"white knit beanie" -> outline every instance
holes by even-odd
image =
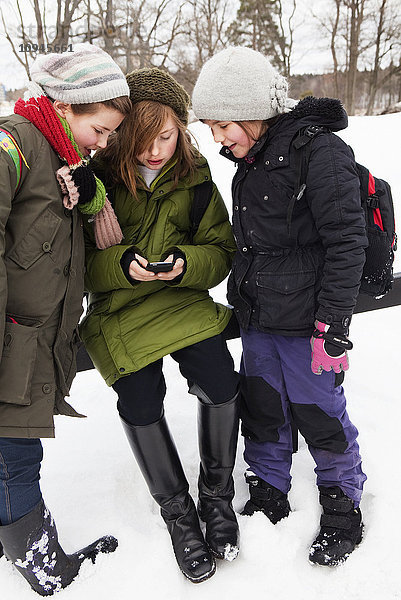
[[[73,104],[85,104],[99,102],[122,96],[129,96],[129,89],[124,75],[120,68],[108,54],[98,47],[88,43],[80,43],[72,46],[73,52],[53,53],[38,56],[32,65],[31,74],[33,82],[40,86],[51,99]]]
[[[192,107],[197,118],[201,120],[235,121],[256,120],[266,120],[286,111],[286,105],[288,85],[286,79],[278,73],[261,53],[245,47],[228,47],[214,56],[204,64],[194,88],[192,98]]]

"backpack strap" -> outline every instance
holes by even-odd
[[[29,166],[22,152],[13,136],[9,132],[4,129],[0,128],[0,149],[6,152],[10,156],[13,161],[15,167],[17,179],[16,187],[14,192],[17,192],[21,181],[22,169],[22,161],[29,170]]]
[[[192,243],[201,221],[211,200],[213,187],[213,182],[209,179],[194,187],[194,195],[190,215],[190,239]]]
[[[287,212],[287,231],[290,238],[291,236],[291,224],[294,207],[296,202],[302,198],[306,189],[306,180],[312,146],[311,143],[318,134],[330,131],[326,128],[321,126],[311,125],[304,128],[300,129],[292,144],[292,145],[295,150],[295,165],[296,177],[293,195],[290,201]]]

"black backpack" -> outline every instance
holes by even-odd
[[[380,298],[391,290],[393,281],[393,271],[394,253],[397,248],[397,236],[395,230],[395,222],[393,200],[390,186],[387,181],[374,177],[366,167],[356,162],[360,183],[360,197],[365,216],[366,232],[369,244],[365,250],[366,258],[361,281],[360,292],[376,298]],[[295,150],[297,176],[293,195],[288,209],[287,218],[288,232],[291,236],[291,219],[295,202],[303,196],[306,188],[306,179],[311,149],[311,143],[318,134],[330,131],[326,128],[312,125],[300,130],[292,143]]]
[[[208,179],[194,187],[194,195],[190,215],[191,228],[190,229],[190,239],[192,244],[195,235],[212,197],[213,185],[211,180]]]

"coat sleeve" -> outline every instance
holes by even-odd
[[[4,328],[6,313],[6,309],[8,294],[7,274],[4,260],[5,250],[5,235],[6,227],[10,212],[15,189],[17,182],[16,168],[13,161],[4,149],[0,149],[0,358],[1,358],[3,346]]]
[[[85,218],[84,228],[86,264],[85,279],[85,287],[88,292],[106,292],[121,288],[132,289],[134,284],[130,283],[125,276],[121,264],[121,258],[126,251],[131,249],[135,252],[136,249],[129,245],[120,244],[101,250],[96,247],[94,236],[91,224]]]
[[[316,138],[312,149],[306,183],[307,187],[307,200],[325,252],[321,288],[318,298],[317,319],[327,323],[336,323],[347,327],[356,303],[365,259],[365,249],[368,244],[365,229],[365,221],[360,199],[359,179],[351,152],[346,144],[334,134],[325,134]]]
[[[211,289],[223,281],[230,271],[233,258],[236,248],[226,207],[217,187],[213,185],[212,197],[198,228],[191,245],[178,245],[165,252],[166,256],[175,250],[179,250],[185,255],[186,263],[186,270],[182,279],[177,283],[175,287],[187,287],[202,290]]]

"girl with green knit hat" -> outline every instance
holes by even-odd
[[[81,326],[81,333],[91,358],[108,385],[113,387],[118,396],[117,406],[127,438],[153,498],[159,504],[170,535],[178,564],[185,577],[194,582],[204,581],[215,573],[215,558],[233,560],[238,552],[238,526],[232,503],[234,488],[232,473],[236,453],[238,422],[238,379],[223,334],[230,319],[230,309],[212,300],[208,290],[221,282],[229,272],[235,246],[225,205],[211,177],[207,162],[192,145],[187,129],[189,95],[167,72],[153,68],[136,70],[127,76],[133,108],[108,147],[96,154],[95,167],[113,196],[113,205],[123,236],[122,242],[99,251],[89,222],[87,229],[87,255],[86,286],[90,292],[88,313]],[[169,355],[176,361],[188,384],[189,393],[198,397],[198,430],[200,463],[198,512],[188,491],[189,486],[164,414],[165,382],[162,369],[164,356]],[[207,207],[198,225],[194,226],[191,208],[201,195],[207,195]],[[206,537],[202,535],[198,514],[206,524]]]
[[[75,356],[78,342],[77,327],[82,310],[84,263],[84,245],[82,231],[82,214],[90,215],[104,227],[104,222],[114,224],[113,215],[107,203],[104,185],[94,175],[88,164],[91,151],[105,147],[110,133],[118,127],[130,108],[129,91],[123,72],[105,52],[89,44],[75,44],[72,52],[40,55],[32,65],[30,82],[25,98],[17,101],[13,115],[0,118],[0,349],[0,557],[4,554],[39,595],[47,596],[68,586],[78,574],[82,562],[89,557],[94,563],[97,553],[114,552],[118,541],[110,536],[103,537],[76,553],[67,556],[60,546],[54,521],[42,497],[39,481],[43,452],[40,438],[54,437],[54,414],[82,417],[65,400],[75,374]],[[115,238],[120,240],[118,228],[111,227]]]

